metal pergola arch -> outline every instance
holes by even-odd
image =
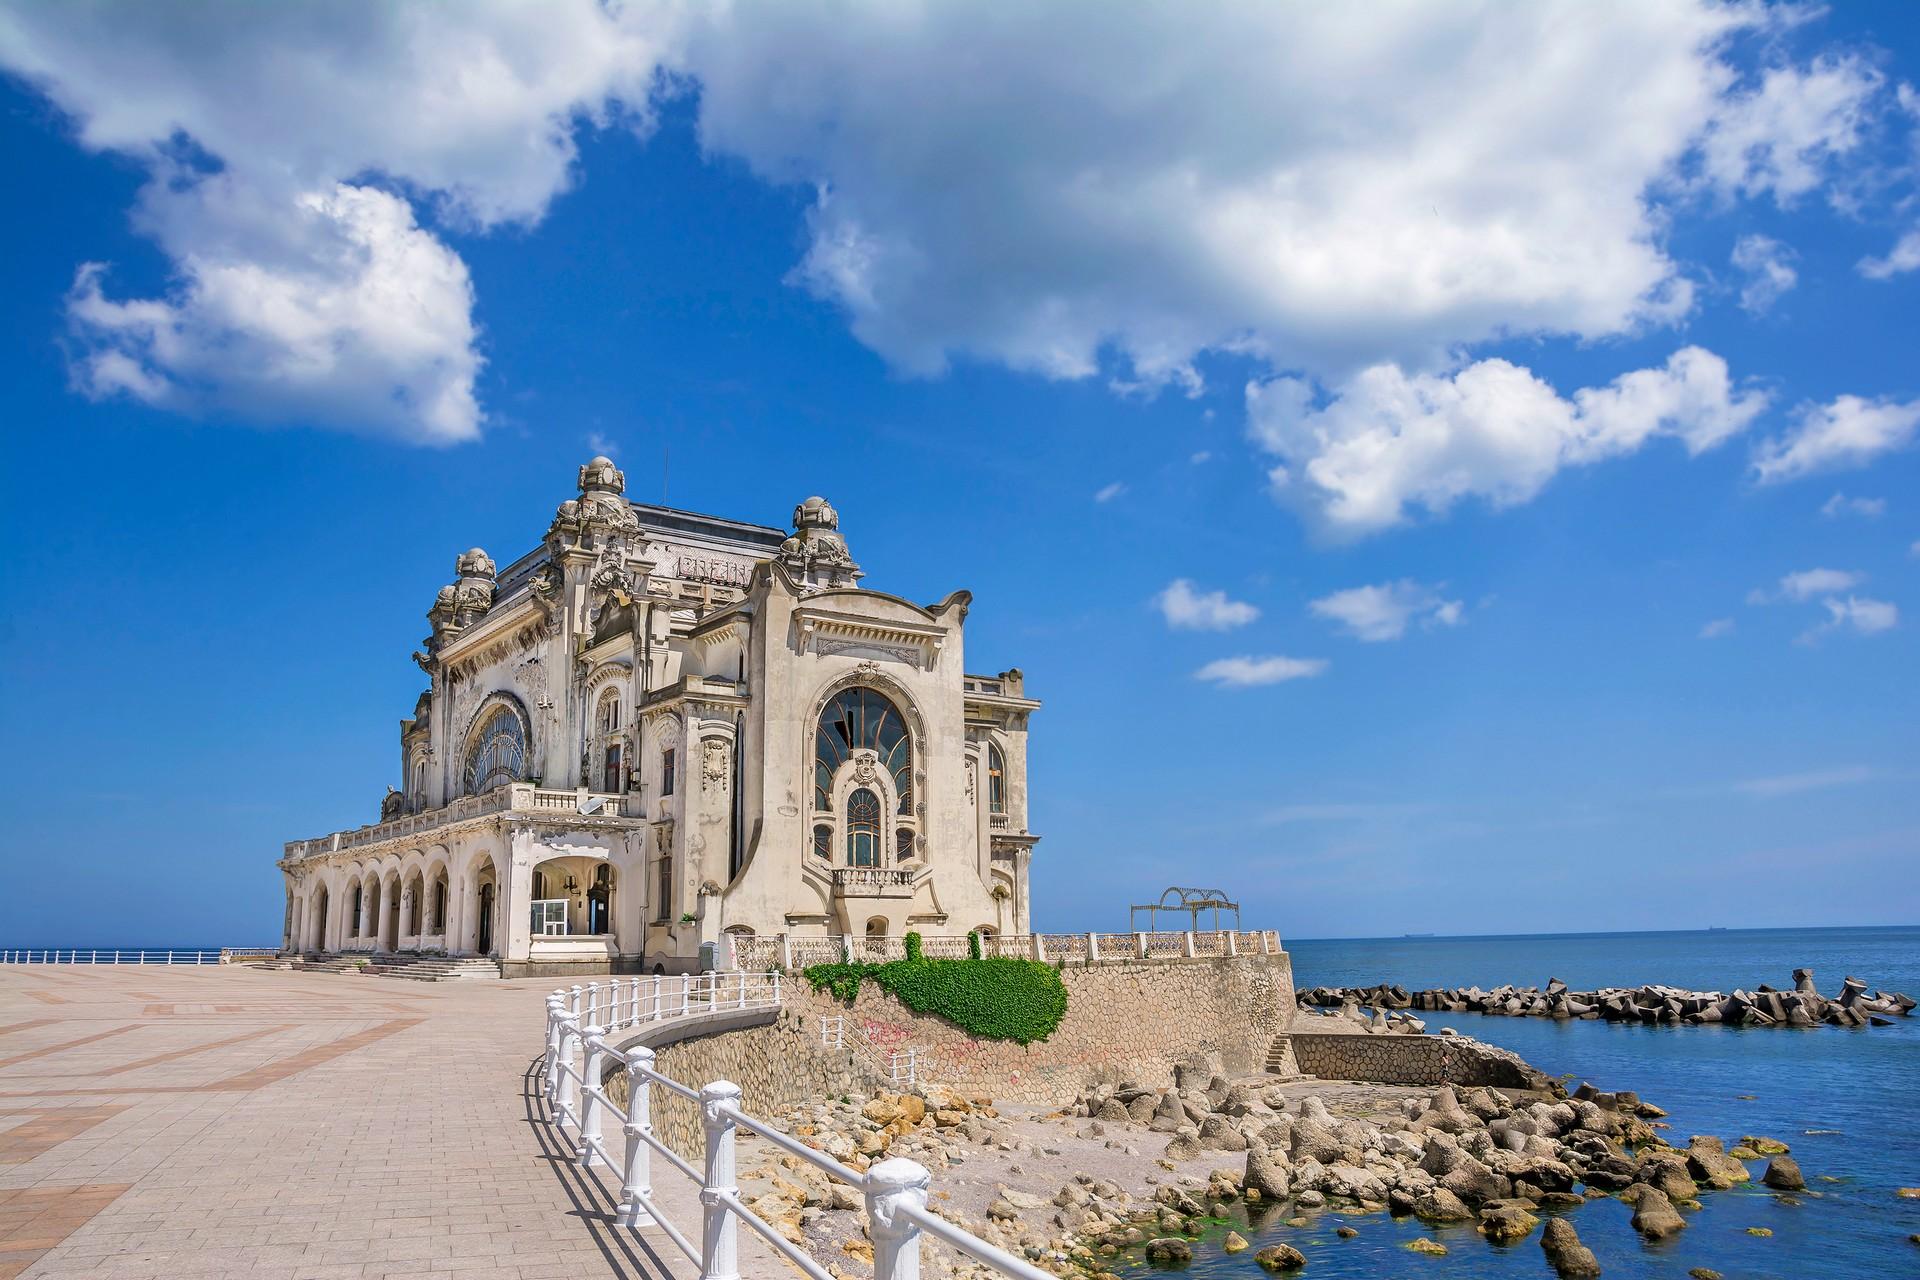
[[[1212,910],[1214,931],[1221,931],[1220,913],[1224,910],[1232,912],[1232,931],[1240,930],[1239,904],[1228,899],[1221,889],[1172,886],[1163,892],[1158,902],[1130,906],[1130,932],[1141,932],[1138,922],[1139,912],[1148,913],[1148,932],[1158,932],[1158,915],[1162,912],[1186,913],[1189,917],[1189,931],[1198,931],[1198,917],[1202,911]]]

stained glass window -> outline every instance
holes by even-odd
[[[878,797],[870,788],[857,788],[848,798],[847,815],[847,865],[857,867],[876,867],[879,862],[879,848],[881,805]]]
[[[476,794],[522,778],[525,761],[525,732],[519,717],[509,706],[497,706],[486,718],[472,740],[468,753],[465,776],[468,793]]]
[[[854,687],[841,691],[822,710],[816,734],[815,811],[831,812],[834,773],[857,749],[873,750],[879,758],[880,767],[892,775],[900,814],[911,813],[912,801],[911,743],[901,713],[885,695],[867,687]]]

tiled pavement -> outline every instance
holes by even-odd
[[[0,1280],[45,1277],[294,1280],[376,1277],[687,1277],[697,1272],[658,1231],[625,1232],[610,1223],[617,1181],[602,1170],[590,1177],[563,1158],[536,1108],[530,1071],[541,1047],[542,981],[427,984],[354,976],[223,967],[0,967]],[[696,1189],[656,1163],[659,1198],[671,1221],[698,1240]],[[742,1273],[749,1278],[794,1273],[742,1230]]]

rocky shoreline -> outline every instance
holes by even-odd
[[[1743,1027],[1814,1027],[1822,1025],[1850,1028],[1892,1025],[1892,1018],[1909,1016],[1917,1002],[1905,994],[1868,990],[1865,982],[1849,975],[1837,996],[1823,997],[1815,987],[1810,968],[1793,970],[1794,989],[1782,991],[1766,985],[1727,994],[1654,985],[1574,991],[1558,979],[1550,979],[1544,988],[1507,985],[1485,990],[1478,987],[1410,990],[1395,983],[1367,987],[1316,987],[1300,991],[1296,997],[1301,1009],[1333,1008],[1370,1031],[1419,1031],[1423,1025],[1396,1010],[1609,1021],[1661,1025],[1722,1024]]]
[[[1124,1082],[1090,1086],[1063,1109],[1020,1107],[931,1087],[800,1107],[784,1117],[789,1133],[859,1168],[888,1155],[909,1155],[935,1169],[934,1211],[1060,1275],[1106,1280],[1128,1259],[1177,1266],[1215,1247],[1277,1273],[1306,1266],[1318,1245],[1302,1234],[1257,1249],[1239,1231],[1309,1227],[1321,1214],[1339,1213],[1338,1240],[1361,1233],[1356,1215],[1379,1212],[1428,1224],[1472,1224],[1488,1242],[1508,1245],[1538,1233],[1546,1260],[1563,1276],[1594,1275],[1596,1263],[1566,1213],[1596,1198],[1613,1196],[1632,1205],[1632,1227],[1652,1241],[1683,1231],[1703,1192],[1757,1179],[1780,1195],[1798,1193],[1805,1183],[1785,1144],[1750,1135],[1731,1145],[1706,1135],[1675,1147],[1662,1135],[1664,1112],[1631,1093],[1578,1090],[1383,1086],[1312,1079],[1226,1078],[1216,1062],[1195,1060],[1178,1068],[1171,1089]],[[742,1190],[757,1211],[834,1262],[829,1270],[850,1278],[870,1273],[871,1247],[860,1199],[798,1160],[742,1150]],[[985,1276],[973,1263],[938,1249],[928,1255],[931,1275]],[[1406,1243],[1414,1252],[1443,1253],[1449,1247],[1425,1234]]]

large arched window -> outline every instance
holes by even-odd
[[[517,713],[510,706],[500,705],[490,711],[472,737],[468,750],[465,771],[466,790],[472,794],[488,791],[506,783],[520,780],[524,775],[526,744],[525,730]]]
[[[861,787],[850,793],[847,804],[847,866],[870,867],[879,865],[881,803],[878,796],[869,788]]]
[[[871,750],[879,757],[879,766],[892,776],[899,814],[912,813],[912,776],[911,743],[901,712],[886,696],[873,689],[859,686],[840,691],[822,710],[816,734],[815,809],[820,812],[832,811],[834,776],[840,765],[860,749]]]
[[[990,812],[997,815],[1006,813],[1006,768],[1003,754],[996,745],[988,743],[988,772]]]

